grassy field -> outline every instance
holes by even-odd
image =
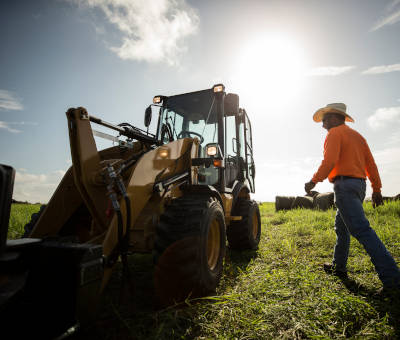
[[[9,225],[8,238],[13,239],[22,237],[24,232],[24,228],[25,224],[29,222],[32,214],[38,212],[40,208],[40,204],[12,204],[11,208]]]
[[[223,277],[216,296],[188,302],[186,306],[159,310],[155,307],[152,285],[152,260],[150,255],[134,255],[130,262],[136,286],[133,299],[126,295],[124,299],[119,296],[119,271],[117,270],[104,297],[98,320],[94,326],[81,333],[77,338],[88,339],[338,339],[342,338],[361,339],[400,339],[400,302],[374,296],[374,292],[381,284],[368,257],[360,244],[352,238],[349,262],[349,280],[345,281],[325,274],[321,265],[331,260],[335,237],[333,227],[335,210],[324,212],[299,209],[285,212],[275,212],[274,203],[265,203],[260,206],[262,218],[262,237],[258,251],[240,253],[229,251],[226,257]],[[373,210],[370,203],[365,203],[366,214],[376,232],[399,263],[400,259],[400,202],[390,202]],[[39,206],[13,206],[9,238],[21,235],[22,225],[28,220],[27,216],[39,209]]]

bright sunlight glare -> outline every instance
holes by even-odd
[[[304,88],[306,80],[305,73],[306,68],[303,50],[297,45],[295,41],[284,36],[276,35],[265,35],[249,42],[243,49],[237,60],[233,80],[235,84],[235,88],[240,89],[241,94],[251,91],[251,97],[261,98],[268,101],[270,106],[277,107],[284,105],[298,96]]]

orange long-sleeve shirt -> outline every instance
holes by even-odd
[[[328,177],[329,181],[333,182],[334,178],[339,175],[360,178],[364,178],[368,177],[370,181],[374,192],[380,192],[382,186],[378,170],[376,164],[366,141],[358,132],[343,124],[329,130],[324,143],[324,158],[318,170],[314,175],[312,179],[313,183],[321,182]]]

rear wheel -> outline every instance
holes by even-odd
[[[257,249],[260,240],[261,232],[261,222],[258,204],[254,200],[239,199],[233,212],[234,216],[240,216],[243,218],[238,221],[232,221],[227,230],[227,236],[230,248],[236,250]]]
[[[188,297],[198,297],[214,294],[221,277],[226,246],[225,221],[221,204],[214,198],[199,196],[190,196],[175,199],[162,216],[157,229],[154,254],[156,262],[155,273],[155,289],[162,305],[168,305],[185,300]]]

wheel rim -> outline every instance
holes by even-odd
[[[258,235],[258,229],[259,224],[257,212],[255,210],[253,215],[252,222],[252,230],[253,238],[256,239]]]
[[[212,270],[217,266],[220,254],[221,249],[220,238],[220,225],[216,218],[211,222],[210,228],[208,233],[207,250],[207,259],[209,268]]]

